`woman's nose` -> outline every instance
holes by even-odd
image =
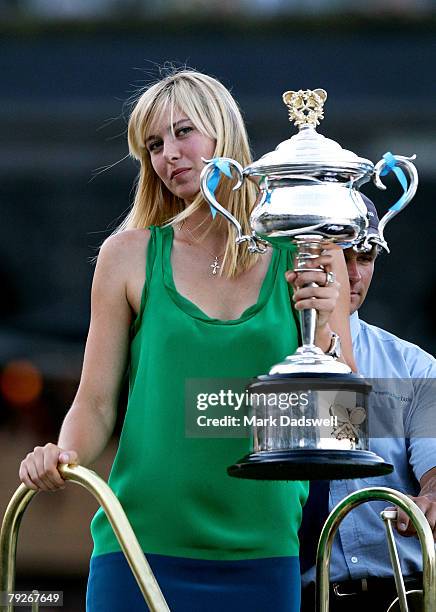
[[[166,140],[164,143],[164,157],[169,161],[171,161],[179,158],[180,156],[180,152],[178,144],[176,140],[171,138],[171,139]]]

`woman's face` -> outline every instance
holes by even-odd
[[[205,164],[201,158],[209,159],[213,156],[215,148],[215,140],[202,134],[185,114],[176,110],[173,115],[173,126],[169,125],[171,120],[169,111],[162,113],[152,125],[149,134],[146,139],[146,147],[149,152],[152,165],[155,172],[169,190],[176,196],[181,198],[188,204],[192,202],[200,191],[200,174]]]

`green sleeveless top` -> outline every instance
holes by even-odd
[[[249,438],[192,438],[185,435],[185,380],[196,378],[252,377],[267,372],[272,365],[294,351],[297,345],[297,329],[290,303],[289,288],[283,273],[291,267],[288,253],[275,249],[257,301],[236,320],[211,319],[193,303],[178,293],[174,283],[171,264],[173,227],[152,227],[147,256],[146,280],[139,313],[132,327],[129,400],[117,454],[110,475],[109,484],[123,506],[143,550],[148,553],[212,560],[236,560],[298,555],[298,530],[301,519],[301,510],[307,496],[308,484],[301,482],[270,482],[236,479],[227,475],[226,468],[248,452],[250,443]],[[94,541],[94,556],[121,550],[103,511],[100,507],[92,522],[91,530]]]

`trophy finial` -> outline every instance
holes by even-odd
[[[289,113],[289,119],[296,127],[300,128],[306,126],[316,127],[324,117],[323,108],[324,103],[327,98],[327,92],[321,89],[311,90],[287,91],[282,95],[283,102],[287,105]]]

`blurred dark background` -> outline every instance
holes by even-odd
[[[256,159],[293,133],[280,95],[287,89],[324,87],[329,95],[320,132],[375,163],[387,151],[403,155],[416,153],[420,184],[413,203],[387,226],[386,234],[392,253],[379,258],[371,291],[361,316],[435,353],[433,245],[436,216],[433,196],[436,186],[436,113],[435,109],[436,19],[432,0],[390,0],[365,2],[312,0],[303,3],[286,0],[166,0],[59,0],[0,0],[0,182],[1,214],[0,275],[2,289],[0,336],[0,439],[2,450],[0,477],[0,515],[17,485],[18,463],[33,446],[55,438],[78,382],[89,315],[89,293],[97,248],[122,217],[132,201],[132,186],[137,169],[127,155],[125,102],[148,80],[157,78],[163,63],[185,64],[220,78],[232,91],[244,112]],[[39,496],[24,521],[19,562],[21,584],[57,580],[56,587],[68,591],[64,612],[82,610],[89,550],[88,518],[97,507],[87,494],[76,490],[60,493],[57,500],[49,494]],[[387,193],[367,184],[361,190],[374,199],[381,215],[401,195],[395,180],[387,179]],[[105,476],[114,450],[112,445],[97,468]]]

